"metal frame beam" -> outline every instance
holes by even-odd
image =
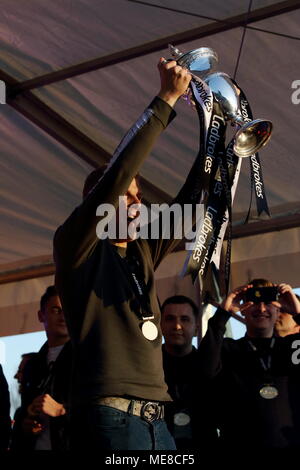
[[[30,79],[20,83],[16,83],[9,92],[14,96],[22,92],[34,89],[94,71],[126,61],[134,59],[166,48],[169,43],[173,43],[177,45],[238,27],[245,27],[246,12],[220,21],[214,21],[203,26],[195,28],[168,36],[124,50],[102,57],[83,62],[63,69]],[[247,24],[259,21],[274,16],[289,12],[300,8],[299,0],[289,0],[251,11],[247,19]]]
[[[0,273],[0,285],[5,284],[42,277],[46,277],[52,275],[54,275],[55,271],[55,266],[53,262],[52,264],[48,264],[29,267],[14,270],[6,272]]]
[[[0,71],[0,79],[6,83],[7,89],[7,105],[9,105],[48,134],[88,163],[93,166],[100,165],[107,161],[111,156],[107,151],[93,141],[83,133],[32,93],[27,92],[13,99],[9,96],[11,88],[17,81],[3,71]]]
[[[178,45],[182,43],[245,25],[245,13],[222,21],[213,22],[206,25],[159,39],[148,43],[76,65],[25,81],[21,83],[4,72],[0,70],[0,79],[7,84],[7,103],[40,128],[92,166],[96,167],[110,159],[111,155],[104,149],[89,138],[34,95],[29,90],[73,77],[132,59],[163,49],[170,41]],[[239,238],[274,231],[282,230],[300,226],[300,214],[262,221],[233,228],[233,238]],[[0,274],[0,284],[54,274],[54,265],[47,264],[13,271]],[[248,16],[248,24],[273,16],[285,13],[300,8],[299,0],[291,0],[255,10]],[[170,196],[157,188],[150,182],[141,177],[141,180],[146,200],[153,202],[170,202]]]
[[[273,232],[280,231],[300,227],[300,213],[297,214],[284,216],[285,217],[277,217],[265,220],[261,220],[257,222],[252,222],[245,224],[233,227],[232,234],[232,238],[236,239],[268,233]]]
[[[109,161],[112,155],[70,123],[31,92],[27,92],[14,98],[8,97],[6,103],[19,112],[49,135],[66,147],[83,160],[95,168],[104,163]],[[171,199],[169,195],[144,178],[140,177],[145,202],[150,203],[169,202]],[[6,82],[9,91],[16,81],[6,73],[0,71],[0,79]]]
[[[300,214],[295,214],[297,215],[283,217],[257,222],[250,223],[233,228],[232,238],[236,239],[266,233],[280,231],[300,227]],[[44,263],[46,264],[38,263],[35,267],[32,261],[28,260],[28,264],[20,269],[14,269],[0,273],[0,285],[12,282],[39,277],[42,277],[54,274],[55,270],[54,264],[50,263]],[[185,249],[185,239],[176,249],[175,251],[180,251]]]
[[[252,236],[259,235],[265,233],[287,230],[293,228],[300,227],[300,213],[291,215],[264,220],[260,220],[256,222],[252,222],[235,226],[233,226],[232,231],[232,239],[237,239]],[[184,238],[180,243],[175,249],[174,251],[181,251],[185,249],[186,240]],[[225,234],[225,241],[227,238],[227,234]]]

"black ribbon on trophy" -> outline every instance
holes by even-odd
[[[259,217],[264,211],[269,217],[270,215],[264,185],[261,165],[259,155],[257,151],[255,154],[250,156],[250,165],[251,187],[251,202],[252,200],[252,191],[255,190],[257,213]],[[240,107],[243,119],[246,122],[250,122],[253,120],[253,116],[251,108],[249,103],[243,91],[240,88]],[[250,201],[249,210],[246,219],[247,222],[250,215],[251,207],[251,203]],[[232,80],[236,87],[238,85]]]
[[[232,213],[231,209],[240,171],[241,159],[245,157],[250,157],[251,188],[254,186],[258,215],[265,211],[269,216],[269,211],[265,193],[261,166],[257,150],[267,143],[270,137],[272,129],[272,122],[259,119],[253,120],[250,106],[244,93],[226,73],[213,71],[218,61],[217,55],[211,48],[200,48],[183,54],[176,48],[170,46],[171,53],[178,64],[197,74],[193,76],[186,98],[195,106],[198,113],[200,124],[200,146],[195,166],[198,170],[197,179],[197,186],[194,190],[195,202],[203,205],[203,215],[197,225],[195,242],[187,257],[183,271],[184,275],[191,274],[193,282],[199,274],[202,290],[209,290],[209,284],[216,281],[210,278],[216,275],[220,265],[221,248],[227,228],[227,249],[225,257],[224,273],[226,293],[229,287],[231,249]],[[234,135],[226,147],[226,133],[229,121],[237,129]]]

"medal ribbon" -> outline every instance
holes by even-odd
[[[269,372],[271,368],[272,360],[272,349],[274,348],[275,342],[275,337],[273,337],[271,341],[269,354],[267,358],[267,363],[265,363],[264,359],[260,356],[259,355],[259,360],[262,367],[265,372]],[[250,346],[254,352],[259,352],[257,348],[251,341],[252,340],[247,339],[247,341]]]
[[[131,259],[127,258],[122,258],[122,263],[129,277],[133,290],[138,301],[140,306],[141,314],[142,318],[144,322],[154,318],[154,314],[151,311],[151,309],[149,297],[144,280],[137,274],[139,270],[140,271],[138,262],[135,258]]]

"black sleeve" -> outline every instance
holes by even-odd
[[[7,382],[3,373],[2,367],[0,364],[0,450],[7,450],[9,445],[10,435],[11,430],[10,409],[10,402],[9,391]]]
[[[201,190],[199,179],[199,163],[196,159],[190,171],[184,184],[177,195],[173,200],[170,205],[180,205],[182,217],[176,224],[171,216],[170,221],[170,231],[168,226],[167,228],[171,235],[165,238],[165,228],[163,222],[163,217],[160,213],[160,223],[162,228],[162,232],[159,239],[149,239],[149,244],[152,254],[154,269],[156,269],[167,254],[172,252],[184,237],[184,229],[192,230],[193,227],[196,220],[196,213],[197,205],[194,200],[197,200],[197,195]],[[190,221],[184,217],[185,211],[184,205],[191,204],[192,220]],[[177,235],[181,233],[181,237]],[[191,222],[188,225],[187,222]]]
[[[164,101],[156,97],[131,129],[127,133],[116,150],[107,170],[103,176],[88,195],[65,222],[56,232],[54,239],[54,258],[58,268],[76,268],[87,258],[98,241],[96,230],[97,224],[101,219],[96,213],[98,206],[105,203],[118,207],[119,197],[125,194],[132,180],[137,174],[142,164],[150,152],[158,137],[175,115],[174,110]]]
[[[222,370],[222,362],[221,357],[223,342],[226,326],[226,324],[230,317],[230,313],[219,307],[212,318],[209,319],[207,331],[199,346],[199,351],[200,373],[207,378],[213,378]]]
[[[36,440],[36,435],[25,432],[23,428],[23,422],[27,415],[27,409],[34,399],[40,394],[38,386],[44,376],[43,372],[45,369],[45,354],[46,342],[37,355],[29,359],[25,365],[23,372],[23,388],[21,396],[21,406],[15,411],[14,422],[12,431],[11,448],[12,451],[24,451],[33,450]]]

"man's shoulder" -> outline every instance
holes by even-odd
[[[223,348],[228,351],[232,351],[233,352],[241,350],[244,347],[245,343],[245,337],[240,337],[242,338],[237,339],[226,337],[225,337],[223,341]]]
[[[7,380],[6,380],[1,364],[0,365],[0,384],[1,390],[5,388],[6,390],[8,387]],[[1,392],[0,394],[1,396]]]
[[[68,340],[63,346],[55,362],[55,364],[59,365],[61,363],[69,363],[70,359],[71,360],[73,353],[73,345],[71,341],[72,340]]]
[[[276,337],[276,341],[278,344],[278,345],[283,347],[286,346],[296,347],[300,346],[300,333],[293,333],[295,334],[291,334],[284,337]]]
[[[38,352],[25,363],[23,374],[26,379],[28,379],[32,376],[43,371],[47,366],[47,364],[48,342],[46,341],[42,346]]]

